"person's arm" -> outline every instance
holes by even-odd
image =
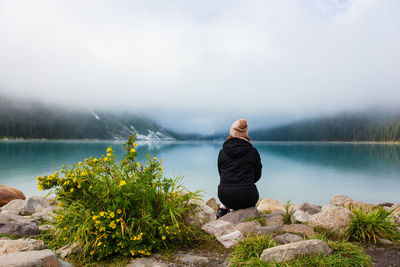
[[[255,150],[255,156],[254,173],[254,183],[258,182],[261,177],[262,173],[262,166],[260,156],[257,150]]]
[[[221,175],[221,171],[222,159],[222,149],[219,153],[218,160],[218,169],[219,175]]]

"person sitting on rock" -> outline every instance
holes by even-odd
[[[219,153],[218,160],[218,169],[220,177],[220,183],[218,187],[218,197],[222,203],[217,212],[217,219],[233,210],[242,209],[255,206],[259,198],[259,194],[255,183],[260,179],[262,167],[260,156],[256,148],[252,146],[250,137],[248,135],[248,125],[246,119],[241,119],[234,122],[230,130],[230,134],[224,143],[222,148]]]

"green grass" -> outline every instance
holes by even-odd
[[[257,216],[259,217],[253,217],[245,219],[244,222],[253,221],[257,221],[259,222],[261,226],[265,226],[265,219],[261,216]]]
[[[332,248],[333,252],[331,255],[317,255],[301,256],[290,262],[276,263],[270,263],[260,260],[260,256],[264,249],[275,246],[275,244],[271,236],[267,235],[263,236],[259,236],[250,236],[247,238],[238,242],[230,256],[230,266],[234,267],[247,266],[278,267],[291,266],[300,267],[309,266],[313,267],[328,266],[371,266],[372,262],[369,256],[365,254],[364,250],[361,246],[345,241],[327,241],[328,245]],[[321,236],[325,238],[322,234]]]
[[[400,234],[398,233],[396,228],[397,224],[390,220],[389,216],[393,211],[386,211],[381,207],[377,207],[374,211],[368,210],[363,211],[361,208],[357,209],[352,209],[351,221],[348,227],[345,232],[348,240],[362,243],[367,244],[373,243],[376,244],[379,238],[387,239],[392,241],[396,241],[400,239]]]
[[[283,215],[283,220],[284,224],[291,224],[291,214],[290,210],[292,206],[291,204],[291,200],[287,200],[284,206],[285,210],[285,213]]]

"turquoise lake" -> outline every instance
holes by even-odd
[[[331,197],[338,194],[345,194],[356,200],[374,203],[387,201],[400,203],[400,146],[387,144],[322,143],[268,142],[255,142],[254,146],[259,150],[263,166],[262,178],[257,184],[261,198],[271,197],[282,201],[291,200],[295,203],[308,202],[319,204],[328,204]],[[36,186],[36,176],[51,174],[60,169],[63,164],[72,164],[91,156],[97,157],[103,155],[108,146],[112,146],[117,155],[121,158],[123,151],[122,143],[110,141],[0,141],[0,183],[18,188],[28,196],[33,195],[45,195],[47,192],[39,192]],[[183,182],[186,187],[191,190],[203,189],[203,198],[215,197],[219,180],[217,168],[217,157],[223,142],[138,142],[139,161],[145,161],[147,153],[162,160],[166,176],[184,175]]]

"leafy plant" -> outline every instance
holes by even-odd
[[[257,221],[259,222],[261,226],[265,226],[265,219],[261,216],[257,216],[259,217],[254,217],[248,218],[244,220],[245,222],[252,221]]]
[[[91,157],[68,168],[64,166],[59,175],[58,171],[52,175],[37,178],[39,189],[52,189],[61,208],[57,211],[50,246],[57,247],[76,242],[83,248],[77,257],[84,260],[103,259],[111,255],[135,256],[142,256],[149,255],[155,249],[178,243],[188,242],[191,238],[191,231],[184,221],[185,215],[191,208],[188,201],[197,197],[197,193],[183,193],[180,177],[173,179],[164,177],[162,171],[162,165],[157,159],[148,157],[147,162],[142,165],[137,159],[135,137],[131,136],[124,145],[126,152],[125,156],[120,162],[116,162],[116,158],[111,147],[107,148],[107,154],[98,158]]]
[[[368,209],[364,210],[360,208],[350,210],[352,211],[351,220],[349,225],[345,232],[348,239],[353,241],[365,243],[372,243],[376,244],[378,238],[382,238],[386,239],[393,240],[399,239],[399,233],[397,232],[396,225],[393,221],[390,220],[389,216],[393,211],[387,211],[381,207],[377,207],[376,209],[372,211]]]
[[[260,256],[265,249],[276,246],[276,245],[273,239],[270,235],[260,235],[255,234],[247,236],[245,239],[241,239],[235,247],[233,252],[230,256],[229,262],[231,267],[244,266],[252,266],[257,265]]]
[[[291,224],[291,208],[292,210],[291,200],[287,200],[284,206],[285,210],[285,213],[283,215],[283,220],[284,224]]]

